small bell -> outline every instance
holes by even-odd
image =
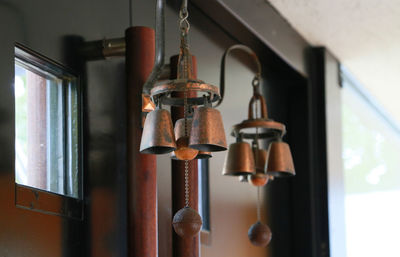
[[[224,165],[223,170],[223,175],[237,176],[246,175],[250,174],[255,172],[255,166],[254,157],[250,145],[246,142],[236,142],[229,146],[228,154],[226,156]],[[242,140],[239,137],[238,141]]]
[[[175,135],[177,148],[174,152],[175,157],[179,160],[192,160],[197,156],[199,151],[195,149],[189,147],[189,136],[185,135],[185,131],[190,132],[192,124],[192,119],[187,117],[186,121],[186,125],[187,127],[185,129],[185,119],[183,118],[178,120],[177,120],[175,124]]]
[[[211,107],[205,106],[201,106],[203,107],[196,108],[194,112],[193,121],[190,136],[189,147],[202,151],[211,152],[223,151],[227,149],[225,133],[224,129],[221,115],[219,111]]]
[[[185,238],[186,237],[193,237],[197,235],[200,231],[202,226],[202,221],[201,217],[196,210],[193,209],[187,206],[178,211],[174,216],[173,219],[173,227],[176,233],[180,236]]]
[[[151,154],[163,154],[168,153],[175,150],[176,146],[175,139],[172,122],[170,114],[167,110],[161,109],[156,109],[148,114],[145,121],[141,140],[140,149],[140,153]]]
[[[252,244],[259,247],[263,247],[267,246],[270,242],[272,238],[272,233],[270,229],[267,225],[263,224],[259,221],[258,221],[249,228],[248,235],[249,239]]]
[[[280,140],[270,144],[269,150],[269,154],[268,163],[266,166],[266,170],[267,170],[266,174],[276,177],[289,177],[295,175],[295,171],[292,157],[290,149],[288,144]]]

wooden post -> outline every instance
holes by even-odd
[[[153,29],[146,27],[131,27],[126,30],[126,63],[127,85],[128,121],[128,143],[127,141],[128,164],[128,249],[130,257],[157,257],[158,242],[157,237],[157,203],[156,162],[156,155],[140,154],[139,150],[142,131],[142,88],[153,67],[155,55],[155,34]]]
[[[184,184],[185,172],[184,161],[172,160],[172,201],[172,207],[173,215],[180,209],[185,206],[185,189]],[[199,257],[199,236],[191,238],[182,238],[173,231],[173,257]],[[189,199],[190,207],[198,211],[198,160],[194,160],[189,162],[189,187],[190,195]],[[179,119],[184,117],[183,107],[172,107],[171,110],[172,119],[174,123]],[[178,56],[173,56],[170,61],[171,67],[171,79],[176,78],[177,74],[177,70]],[[197,67],[195,57],[192,59],[194,76],[197,77]],[[175,95],[183,98],[183,92]],[[187,96],[191,96],[190,92]]]

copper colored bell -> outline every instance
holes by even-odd
[[[292,157],[290,149],[288,144],[281,141],[271,142],[269,149],[269,153],[268,164],[266,165],[267,173],[265,174],[277,177],[287,177],[295,175],[295,171]]]
[[[185,119],[183,118],[178,120],[177,120],[175,124],[175,135],[177,148],[174,152],[175,157],[179,160],[193,160],[197,155],[199,151],[195,149],[189,147],[189,136],[185,136],[185,129],[188,135],[188,133],[190,133],[192,123],[192,119],[190,118],[186,119],[186,124],[187,128],[185,128]]]
[[[228,154],[226,156],[223,171],[223,175],[239,176],[243,175],[247,175],[255,172],[255,163],[253,154],[250,145],[246,142],[236,142],[229,146]]]
[[[224,129],[221,115],[219,111],[213,108],[209,107],[201,106],[203,107],[196,108],[194,112],[192,127],[190,135],[190,139],[189,146],[192,148],[197,149],[201,151],[212,152],[223,151],[227,149],[225,133]]]
[[[272,238],[272,234],[270,228],[266,225],[258,221],[259,222],[257,222],[251,226],[248,232],[248,236],[251,243],[256,246],[263,247],[267,246],[270,242]]]
[[[140,147],[140,152],[147,154],[163,154],[168,153],[176,149],[176,145],[172,122],[170,114],[167,110],[161,109],[156,109],[148,114],[145,121],[142,136]]]
[[[193,209],[189,207],[185,207],[181,209],[174,215],[173,220],[173,227],[175,231],[179,236],[184,237],[192,237],[198,234],[202,226],[202,221],[201,217],[196,210]]]

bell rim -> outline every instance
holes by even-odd
[[[140,153],[145,154],[156,154],[154,155],[162,154],[166,154],[172,152],[176,150],[176,147],[164,146],[152,146],[142,149],[140,149]],[[162,151],[156,151],[153,149],[158,149]]]
[[[222,175],[227,176],[243,176],[252,175],[256,173],[257,172],[251,171],[232,171],[226,172],[228,171],[223,170]]]
[[[227,147],[222,145],[210,144],[190,144],[189,147],[200,151],[207,152],[219,152],[226,151],[227,149]]]
[[[292,171],[268,171],[267,170],[266,175],[268,175],[278,178],[287,178],[294,177],[296,174],[294,170]]]

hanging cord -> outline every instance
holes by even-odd
[[[262,187],[257,187],[257,220],[261,222],[261,205],[260,207],[261,203],[261,190],[260,188]]]

